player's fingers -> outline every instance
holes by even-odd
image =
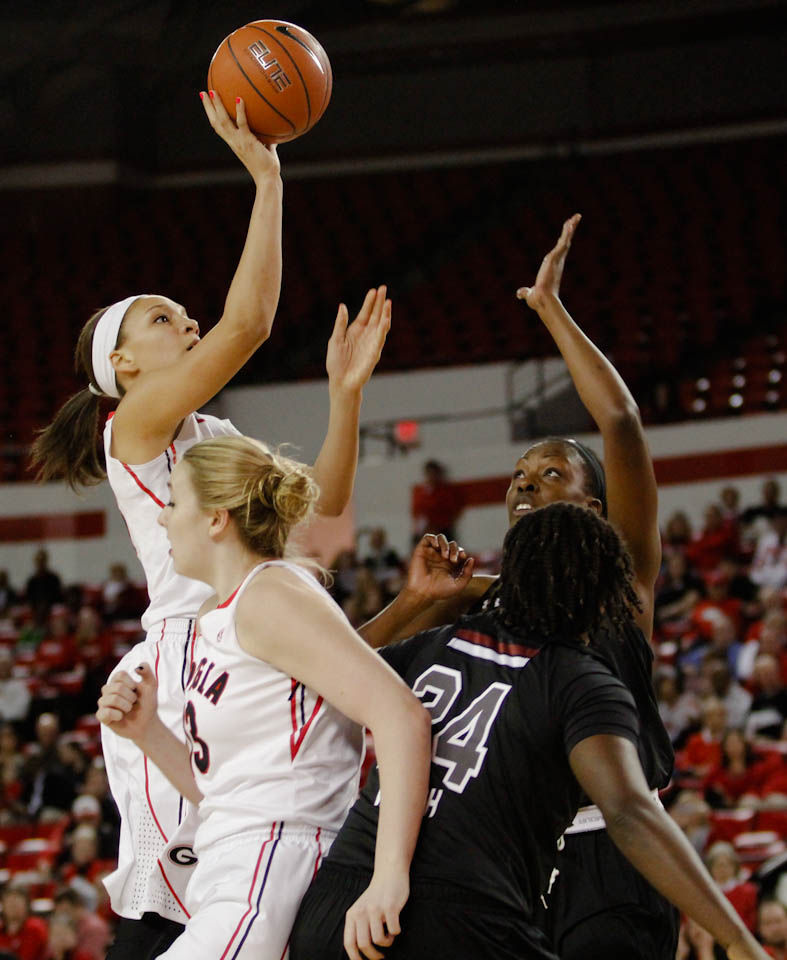
[[[473,573],[475,562],[475,558],[469,556],[464,562],[459,574],[458,579],[461,583],[465,583],[469,581]]]
[[[122,720],[125,715],[121,711],[111,707],[101,706],[96,712],[96,717],[98,721],[106,725]]]
[[[579,214],[575,214],[564,222],[560,237],[553,253],[561,253],[567,251],[571,244],[572,237],[578,223],[581,218]]]
[[[375,323],[379,321],[383,312],[387,294],[387,285],[381,285],[376,292],[372,310],[371,318]]]
[[[126,714],[132,710],[137,698],[136,693],[120,694],[116,692],[111,692],[106,694],[102,694],[97,703],[98,708],[107,707],[119,710]]]
[[[449,544],[447,539],[443,533],[437,535],[437,547],[441,554],[444,559],[448,559],[449,555]]]
[[[370,912],[369,921],[370,936],[372,943],[382,947],[390,944],[384,927],[384,921],[382,911],[376,910]]]
[[[355,921],[348,910],[345,920],[345,924],[343,942],[345,950],[350,960],[361,960],[361,955],[358,949],[356,925]]]
[[[210,90],[209,93],[216,115],[217,120],[220,124],[225,125],[231,121],[231,119],[219,93],[214,90]]]
[[[401,929],[399,919],[399,909],[389,907],[384,913],[384,918],[385,924],[389,938],[389,943],[393,942],[394,937],[400,933]]]
[[[365,296],[363,303],[355,319],[355,324],[362,326],[367,325],[376,297],[376,289],[370,289]]]
[[[452,540],[448,544],[448,558],[451,564],[456,564],[458,560],[460,548],[456,541]]]
[[[375,326],[379,320],[385,300],[386,290],[386,286],[381,286],[373,291],[373,296],[364,302],[364,306],[357,319],[357,324],[361,328],[371,325]]]
[[[236,97],[236,125],[238,129],[245,132],[249,130],[247,120],[244,100],[240,97]]]
[[[378,330],[380,338],[384,342],[385,338],[391,327],[392,303],[390,299],[386,299],[378,322]]]
[[[516,291],[516,295],[517,299],[522,300],[526,300],[528,295],[530,291],[530,287],[521,287]]]
[[[211,97],[207,91],[200,91],[199,94],[204,111],[212,127],[216,130],[215,113]]]
[[[384,960],[384,956],[373,943],[373,936],[368,921],[363,921],[357,929],[359,936],[358,935],[357,945],[360,952],[367,960]]]
[[[139,681],[131,677],[128,674],[122,673],[114,676],[101,688],[101,694],[104,695],[119,690],[134,691]]]
[[[349,316],[347,308],[345,304],[341,303],[338,308],[337,315],[332,335],[332,338],[343,339],[349,322]]]
[[[364,903],[360,907],[356,906],[350,909],[347,919],[352,921],[352,942],[361,955],[369,960],[383,960],[383,956],[376,948],[373,943],[373,935],[370,923],[370,914]]]

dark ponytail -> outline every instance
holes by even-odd
[[[99,414],[101,399],[85,388],[69,398],[56,414],[52,422],[40,431],[32,446],[30,466],[37,467],[36,480],[38,483],[63,480],[74,490],[101,482],[106,477],[103,450],[98,439]],[[75,352],[75,366],[77,374],[91,383],[95,383],[92,365],[92,340],[96,324],[107,308],[103,308],[91,316],[80,333]]]

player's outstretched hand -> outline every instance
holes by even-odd
[[[575,231],[581,219],[581,214],[575,214],[564,222],[561,234],[555,247],[544,257],[536,278],[535,284],[531,287],[522,287],[517,290],[517,298],[526,301],[527,305],[538,313],[550,298],[559,298],[561,280],[567,254],[570,248]]]
[[[386,298],[387,287],[383,285],[375,289],[370,289],[355,320],[350,325],[346,304],[340,304],[333,332],[328,344],[326,364],[330,388],[351,392],[360,390],[368,381],[379,360],[391,323],[391,301]]]
[[[232,120],[217,91],[200,91],[200,95],[205,112],[213,129],[229,146],[241,161],[257,183],[266,177],[273,175],[278,176],[280,172],[280,165],[275,144],[271,145],[263,144],[250,129],[247,122],[244,101],[240,98],[236,105],[236,123]]]
[[[442,534],[438,535],[427,533],[421,539],[414,550],[407,573],[406,590],[432,602],[457,596],[463,591],[472,576],[475,562],[454,540],[450,541]]]
[[[367,889],[346,913],[344,933],[344,948],[351,960],[383,960],[384,954],[375,947],[389,947],[400,932],[399,915],[409,896],[409,875],[405,872],[386,878],[379,878],[375,875]]]
[[[157,683],[154,673],[148,664],[143,663],[136,668],[137,678],[121,671],[113,675],[102,688],[101,695],[98,702],[97,719],[119,735],[130,739],[138,743],[142,742],[151,723],[157,717]]]

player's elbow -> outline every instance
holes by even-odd
[[[613,797],[601,807],[609,835],[617,845],[623,849],[633,844],[647,832],[654,813],[657,813],[658,804],[650,794],[637,791],[627,791]]]
[[[643,429],[640,410],[633,398],[629,396],[620,400],[608,413],[606,419],[606,429],[614,432],[624,438],[629,436],[642,434]]]
[[[241,337],[256,349],[270,337],[272,330],[279,298],[264,298],[252,304],[240,303],[228,299],[222,319],[226,323],[231,326],[236,336]]]
[[[387,706],[383,705],[382,700],[378,701],[379,711],[368,725],[376,742],[381,738],[389,737],[400,744],[405,742],[420,749],[424,744],[429,745],[431,740],[431,716],[414,694],[403,685],[403,689],[397,691],[393,702]]]
[[[316,505],[316,511],[321,517],[335,518],[341,516],[349,501],[349,496],[334,495],[326,492],[321,487],[321,493]]]
[[[431,716],[418,698],[408,690],[408,696],[402,698],[400,709],[403,722],[418,740],[431,740]]]

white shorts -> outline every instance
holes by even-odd
[[[102,744],[109,784],[121,817],[118,869],[104,879],[113,911],[124,918],[138,919],[147,911],[177,922],[185,923],[187,917],[177,892],[185,889],[195,862],[192,852],[193,831],[177,829],[193,809],[162,774],[129,739],[118,736],[102,724]],[[150,665],[158,678],[158,711],[163,723],[185,743],[182,721],[185,684],[188,678],[195,623],[193,619],[166,619],[149,632],[146,638],[125,655],[112,673],[122,669],[133,676],[135,667],[144,661]],[[163,856],[166,847],[177,830],[180,847],[175,856]],[[188,818],[196,826],[196,815]]]
[[[273,824],[263,832],[246,832],[214,844],[201,854],[186,891],[186,907],[190,915],[184,932],[160,958],[168,960],[193,960],[198,957],[213,957],[217,960],[283,960],[287,956],[290,933],[301,901],[335,835],[329,831],[321,831],[311,827],[287,827],[282,822]]]

